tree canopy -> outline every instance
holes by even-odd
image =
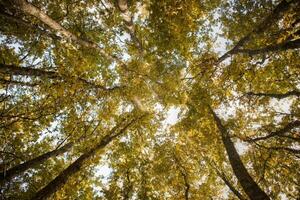
[[[0,0],[0,199],[21,199],[42,200],[46,199],[147,200],[198,200],[237,199],[241,200],[300,199],[300,4],[300,0],[232,0],[228,1],[214,0],[42,0]]]

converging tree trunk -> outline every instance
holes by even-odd
[[[62,154],[66,152],[72,147],[74,143],[72,142],[70,142],[65,145],[59,148],[41,155],[37,157],[27,161],[23,163],[18,165],[11,168],[6,171],[0,173],[0,183],[7,182],[8,182],[13,178],[18,175],[24,172],[29,169],[41,164],[48,159]]]
[[[62,26],[41,10],[35,6],[25,0],[12,0],[11,3],[18,9],[29,15],[31,15],[35,17],[48,26],[54,31],[62,35],[65,39],[74,41],[78,44],[88,48],[96,49],[104,56],[109,59],[113,60],[116,59],[112,56],[108,54],[97,44],[91,41],[85,40],[76,36],[76,35],[68,30]]]
[[[81,170],[83,166],[85,161],[91,158],[96,152],[105,147],[115,138],[119,136],[125,132],[129,126],[130,126],[134,123],[139,119],[143,117],[144,116],[130,120],[124,127],[120,129],[120,125],[116,125],[107,135],[103,137],[99,143],[94,147],[82,155],[68,167],[64,170],[53,180],[47,185],[36,193],[32,199],[33,200],[41,200],[49,198],[52,195],[58,190],[66,184],[66,183],[70,178],[70,177]]]
[[[216,171],[218,175],[223,181],[234,195],[237,197],[238,197],[238,199],[242,200],[246,200],[243,196],[233,185],[228,179],[224,173],[219,171],[219,170],[216,169]]]
[[[267,194],[263,191],[253,179],[248,172],[243,163],[236,149],[235,148],[233,143],[227,130],[223,125],[221,121],[221,120],[211,108],[209,108],[211,113],[212,114],[220,133],[222,141],[224,145],[232,168],[234,173],[242,187],[245,192],[251,200],[266,200],[270,199]]]
[[[284,0],[279,3],[269,15],[260,23],[250,32],[239,40],[233,48],[224,54],[217,60],[216,64],[220,63],[232,55],[237,54],[240,52],[240,48],[251,40],[255,35],[263,33],[267,28],[268,27],[273,23],[279,20],[282,16],[291,6],[291,5],[299,3],[299,0]],[[257,50],[256,54],[259,52]]]
[[[204,159],[209,165],[211,167],[216,171],[216,174],[220,177],[230,190],[238,199],[242,200],[246,200],[242,194],[238,191],[226,176],[226,175],[223,171],[219,170],[217,166],[214,161],[211,161],[208,157],[204,156],[202,156]]]

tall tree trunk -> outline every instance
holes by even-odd
[[[61,39],[60,37],[55,34],[50,32],[46,30],[45,30],[39,26],[34,24],[32,24],[29,22],[17,17],[10,14],[7,11],[4,7],[0,6],[0,16],[6,19],[6,23],[11,24],[13,23],[11,22],[17,23],[17,24],[22,26],[25,28],[36,31],[37,32],[48,36],[55,40]],[[23,28],[21,28],[20,30],[21,32]]]
[[[74,143],[72,142],[71,142],[59,148],[41,155],[37,157],[27,161],[23,163],[18,165],[11,168],[6,171],[0,173],[0,183],[7,182],[8,182],[13,178],[18,175],[24,172],[29,169],[41,164],[48,159],[62,154],[66,152],[72,147]]]
[[[287,11],[291,6],[291,5],[299,3],[299,0],[282,0],[266,18],[260,23],[250,32],[239,40],[236,44],[232,49],[228,51],[220,57],[219,58],[216,62],[216,64],[220,63],[230,56],[237,53],[242,46],[250,41],[255,35],[263,33],[267,27],[270,27],[273,23],[277,21],[282,17],[283,13]]]
[[[58,190],[65,185],[68,180],[69,180],[71,176],[78,172],[83,168],[84,162],[92,157],[98,151],[102,149],[108,145],[112,140],[125,132],[129,126],[130,126],[134,123],[139,119],[143,117],[144,116],[130,120],[124,127],[120,129],[120,125],[115,126],[110,132],[110,133],[103,137],[99,143],[94,147],[82,155],[68,167],[64,170],[54,179],[47,185],[36,193],[32,199],[33,200],[41,200],[49,198],[52,195]]]
[[[221,122],[221,120],[211,108],[209,107],[211,114],[212,114],[220,133],[222,140],[223,143],[225,147],[229,160],[234,173],[242,187],[245,192],[251,200],[268,200],[270,199],[267,194],[263,191],[253,179],[248,172],[243,163],[237,151],[234,146],[233,142],[232,142],[228,132]]]
[[[215,168],[216,171],[218,175],[223,181],[227,186],[233,194],[241,200],[245,200],[245,199],[241,193],[237,190],[227,178],[225,174],[224,173],[219,171],[219,170]]]
[[[100,53],[107,58],[113,60],[115,59],[115,57],[108,54],[98,45],[95,43],[91,41],[85,40],[76,36],[76,35],[71,32],[62,26],[41,10],[35,6],[25,0],[11,0],[11,3],[14,4],[13,6],[27,14],[31,15],[37,18],[56,32],[61,34],[65,39],[74,41],[75,42],[85,47],[99,50]]]
[[[219,170],[215,162],[214,161],[210,161],[210,159],[206,156],[202,156],[204,159],[209,165],[211,167],[215,170],[217,174],[223,181],[231,191],[234,195],[236,195],[237,198],[241,200],[246,200],[243,196],[234,186],[228,179],[225,174],[225,173]]]

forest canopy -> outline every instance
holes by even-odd
[[[55,199],[60,200],[206,200],[232,199],[245,200],[283,200],[300,198],[300,6],[300,0],[73,0],[0,0],[0,199],[35,200]]]

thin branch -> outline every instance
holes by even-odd
[[[300,97],[300,91],[296,90],[291,90],[293,91],[289,91],[285,93],[279,94],[281,93],[258,93],[250,92],[246,93],[246,95],[253,96],[264,97],[268,97],[280,99],[286,98],[292,96]]]
[[[300,121],[298,120],[291,122],[286,125],[282,128],[277,130],[277,131],[272,132],[269,134],[265,136],[255,138],[251,139],[248,139],[245,141],[250,142],[255,142],[268,139],[274,137],[282,136],[283,135],[288,132],[297,127],[300,127]]]

